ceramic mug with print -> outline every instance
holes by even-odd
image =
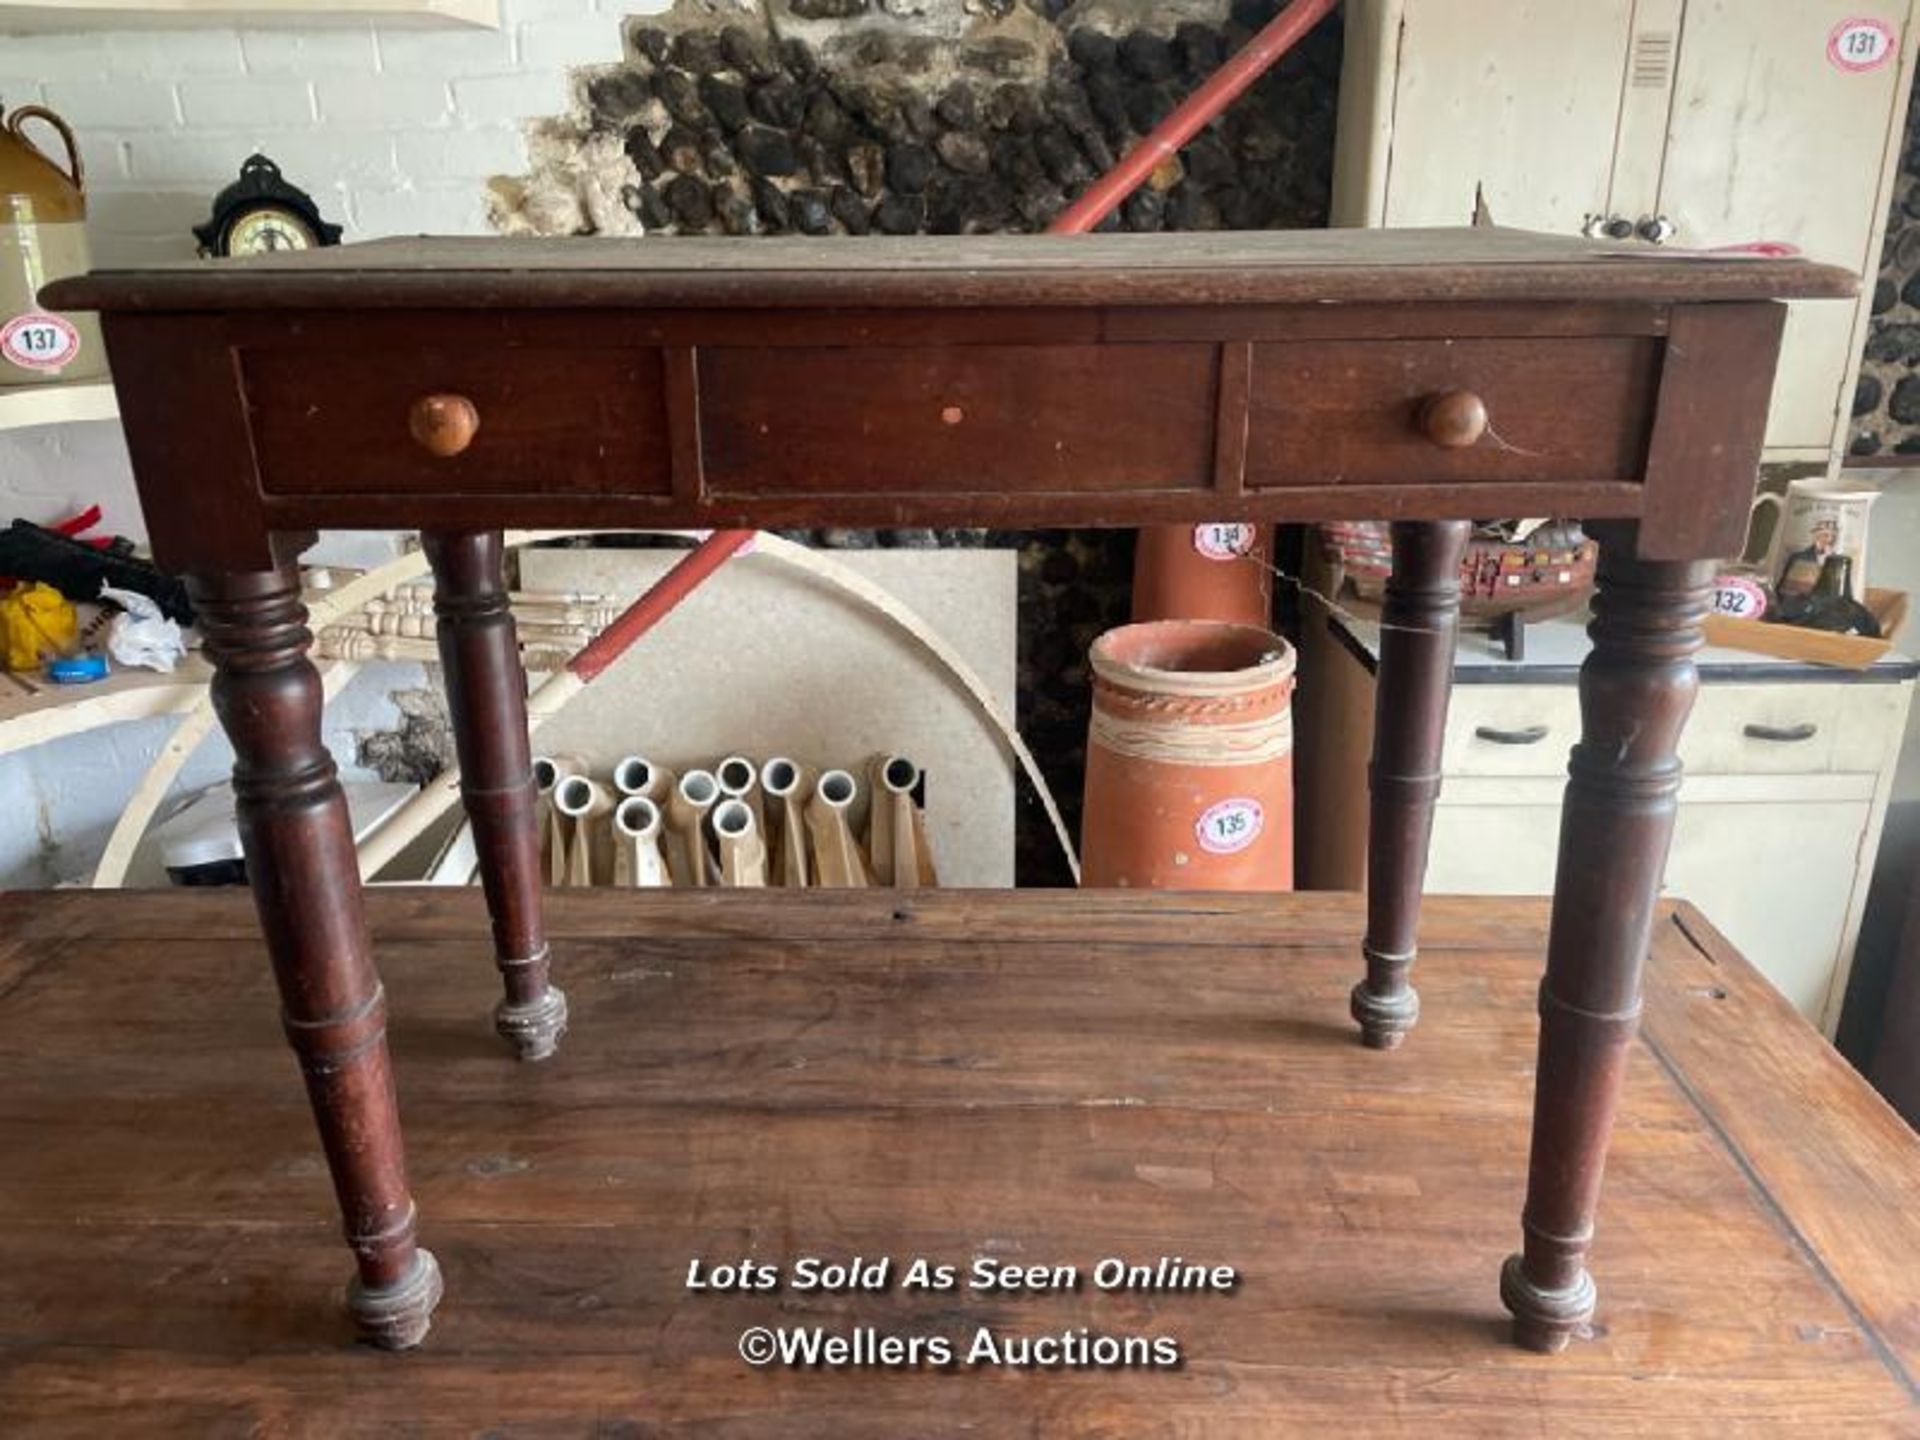
[[[1837,553],[1851,556],[1853,599],[1865,600],[1869,513],[1880,492],[1871,485],[1838,477],[1810,477],[1791,481],[1784,496],[1768,492],[1756,496],[1752,508],[1754,516],[1769,506],[1777,511],[1764,562],[1765,574],[1778,593],[1789,595],[1811,593],[1827,555]]]

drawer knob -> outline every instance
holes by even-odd
[[[1451,389],[1430,395],[1421,406],[1418,421],[1420,430],[1430,441],[1444,448],[1469,448],[1479,441],[1488,429],[1488,412],[1484,401],[1471,390]]]
[[[439,458],[451,458],[468,449],[479,426],[478,411],[470,400],[459,394],[431,394],[416,399],[409,409],[409,430],[412,437],[427,452]]]

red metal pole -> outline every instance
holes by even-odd
[[[1166,159],[1177,152],[1336,7],[1337,0],[1295,0],[1189,96],[1109,172],[1093,183],[1048,226],[1048,234],[1075,234],[1088,232],[1129,196]]]
[[[753,530],[715,530],[570,660],[566,668],[585,684],[592,681],[638,639],[662,619],[727,560],[756,537]]]

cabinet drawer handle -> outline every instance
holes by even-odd
[[[1500,745],[1519,746],[1535,744],[1546,738],[1549,733],[1549,726],[1542,724],[1536,724],[1517,729],[1508,730],[1489,726],[1476,726],[1474,733],[1476,738]]]
[[[1812,739],[1817,732],[1817,725],[1812,722],[1803,722],[1788,726],[1775,726],[1758,723],[1749,723],[1742,728],[1745,737],[1757,740],[1780,743],[1797,743]]]
[[[437,458],[451,458],[468,449],[479,427],[479,416],[473,403],[464,395],[443,393],[422,396],[413,401],[408,414],[409,433],[418,445]]]
[[[1442,448],[1455,449],[1470,448],[1482,438],[1489,426],[1488,409],[1480,396],[1467,389],[1449,389],[1431,395],[1421,404],[1418,415],[1418,427],[1427,439]]]

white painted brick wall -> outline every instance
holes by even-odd
[[[496,124],[530,112],[555,113],[566,107],[570,90],[565,75],[556,69],[544,72],[528,71],[505,75],[459,77],[453,80],[450,88],[461,124]]]
[[[523,68],[537,74],[552,69],[592,62],[615,62],[622,58],[620,27],[617,20],[610,26],[608,22],[612,17],[597,12],[577,17],[554,16],[522,27],[519,40]]]
[[[301,128],[312,125],[317,115],[312,84],[290,77],[267,79],[250,77],[242,78],[197,79],[178,87],[183,126],[199,130],[265,125]]]
[[[400,75],[430,75],[444,80],[459,75],[501,75],[515,73],[520,65],[516,31],[508,30],[444,30],[384,31],[375,36],[379,70]]]
[[[371,28],[359,27],[351,29],[242,31],[239,36],[243,57],[241,70],[257,76],[292,75],[311,80],[324,73],[342,71],[364,73],[380,67],[375,34]]]
[[[93,245],[98,261],[124,263],[192,253],[186,224],[205,217],[206,201],[255,149],[267,152],[354,238],[426,231],[465,232],[484,229],[483,194],[489,177],[525,170],[524,124],[566,110],[568,70],[621,58],[621,17],[664,9],[664,0],[502,0],[502,24],[495,31],[349,23],[309,29],[197,28],[9,36],[0,42],[0,96],[9,106],[38,100],[59,110],[81,134],[93,198]],[[5,442],[0,440],[0,494],[4,493]]]
[[[93,133],[97,136],[128,128],[177,128],[180,124],[180,103],[177,85],[168,82],[138,79],[114,80],[76,79],[54,81],[43,88],[48,104],[61,111],[94,115]]]
[[[665,8],[662,0],[503,0],[499,29],[414,28],[353,22],[302,29],[195,28],[10,36],[0,39],[0,102],[50,104],[73,123],[88,171],[91,239],[96,263],[124,264],[192,255],[191,225],[205,219],[212,196],[256,149],[269,153],[354,240],[392,234],[481,232],[487,180],[526,170],[525,124],[566,110],[570,68],[618,60],[623,16]],[[63,496],[48,491],[54,474],[76,504],[103,495],[115,500],[114,523],[138,536],[123,445],[102,426],[100,437],[0,433],[0,522],[16,514],[43,521],[63,510]]]
[[[621,58],[621,17],[665,8],[660,0],[503,0],[499,30],[415,29],[350,22],[305,29],[200,28],[0,37],[0,101],[51,103],[77,128],[89,173],[90,230],[96,262],[116,265],[192,255],[191,225],[205,219],[212,196],[256,149],[268,153],[354,240],[410,232],[483,232],[486,181],[527,168],[524,123],[564,111],[569,68]],[[36,823],[0,827],[0,885],[45,883],[84,876],[112,818],[166,732],[156,721],[119,742],[98,733],[32,754],[0,757],[0,804]],[[0,522],[17,515],[44,523],[100,500],[110,529],[143,536],[124,446],[115,425],[95,424],[0,434]],[[329,731],[338,758],[351,770],[352,742],[341,726],[390,724],[382,696],[398,680],[367,675],[363,702],[336,708]],[[349,563],[372,563],[384,548],[369,537],[328,536],[317,554]],[[214,744],[187,777],[200,785],[219,777],[226,764]]]

